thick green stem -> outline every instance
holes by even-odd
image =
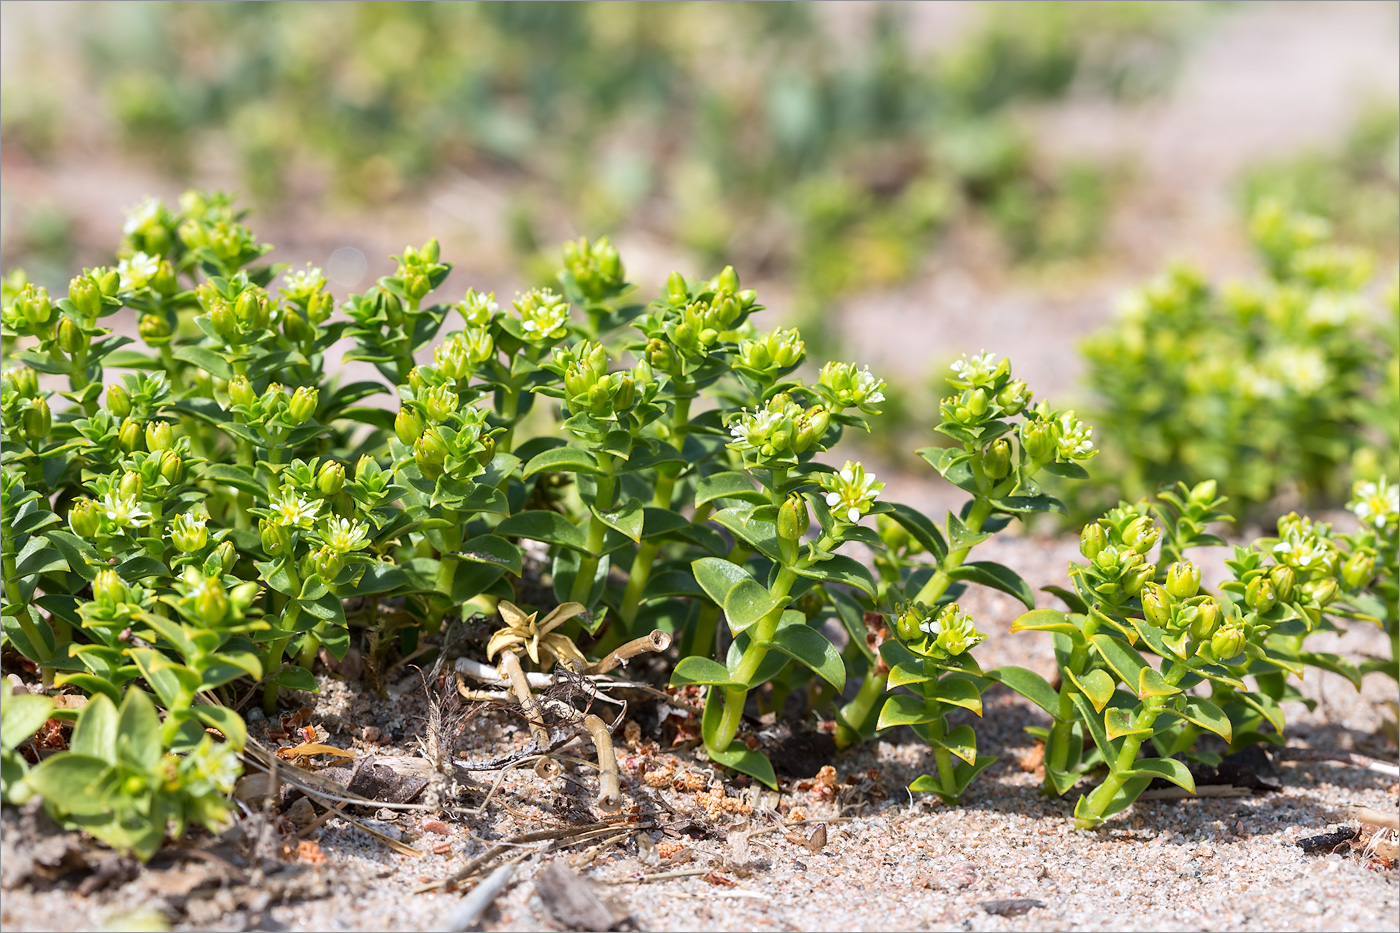
[[[617,478],[612,473],[613,462],[609,455],[601,451],[595,451],[602,473],[597,478],[596,496],[590,513],[585,544],[587,551],[583,556],[570,593],[570,601],[587,605],[591,594],[604,543],[607,527],[598,517],[595,510],[602,511],[611,507]]]
[[[732,681],[748,684],[754,677],[769,651],[768,643],[775,635],[786,604],[786,598],[797,578],[795,572],[784,566],[779,571],[770,592],[780,603],[758,622],[737,666],[731,673]],[[737,733],[749,691],[748,686],[725,689],[725,709],[713,747],[720,751],[727,749]]]
[[[619,614],[628,629],[634,621],[640,605],[642,593],[648,580],[656,557],[660,549],[660,543],[648,540],[642,542],[639,546],[630,571]],[[676,476],[658,476],[652,503],[654,507],[670,510]]]
[[[866,679],[855,697],[843,708],[837,725],[836,742],[838,749],[843,749],[858,743],[862,739],[861,732],[884,694],[887,686],[888,672],[879,670],[880,661],[878,657],[873,661]]]

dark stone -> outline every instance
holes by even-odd
[[[1018,916],[1037,908],[1045,908],[1047,904],[1041,900],[1026,898],[1018,898],[1014,899],[1002,899],[984,902],[979,905],[989,914],[996,916]]]

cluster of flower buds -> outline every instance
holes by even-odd
[[[413,443],[413,459],[421,474],[428,480],[435,480],[446,474],[459,481],[464,481],[480,473],[491,460],[494,453],[494,441],[486,432],[486,413],[480,409],[467,407],[459,411],[459,427],[442,424],[426,428]]]
[[[1098,453],[1092,440],[1092,428],[1076,416],[1073,411],[1055,412],[1043,402],[1028,413],[1020,428],[1022,446],[1028,456],[1037,463],[1083,461],[1091,459]]]
[[[83,320],[79,326],[89,328],[94,327],[98,318],[118,310],[122,305],[122,301],[118,296],[122,289],[120,273],[115,269],[100,267],[86,270],[70,281],[68,298],[71,308]],[[59,339],[63,340],[63,323],[59,321]],[[69,353],[74,352],[65,345],[64,350]],[[73,321],[70,316],[63,319]]]
[[[770,383],[799,364],[805,356],[805,346],[797,329],[779,328],[763,336],[740,341],[738,359],[734,364],[734,368],[763,382]]]
[[[1104,519],[1086,526],[1081,532],[1080,551],[1091,562],[1085,570],[1089,576],[1089,585],[1098,596],[1113,602],[1138,595],[1155,574],[1156,565],[1147,561],[1145,556],[1160,539],[1161,533],[1149,517],[1130,507],[1120,507],[1109,512]]]
[[[230,590],[226,589],[221,576],[206,573],[194,567],[188,567],[175,581],[174,586],[178,596],[173,605],[190,622],[209,628],[229,627],[243,622],[248,611],[256,599],[260,588],[256,582],[248,581],[238,584]]]
[[[29,441],[32,445],[39,445],[48,437],[52,428],[52,414],[45,395],[40,394],[37,373],[27,366],[19,366],[5,371],[0,380],[0,421],[6,434]]]
[[[43,340],[51,339],[54,331],[55,305],[44,287],[28,283],[20,290],[12,302],[0,312],[0,320],[6,336],[35,336]]]
[[[797,465],[798,457],[820,443],[830,424],[830,414],[824,406],[819,405],[805,409],[784,392],[772,396],[764,407],[754,411],[745,410],[731,415],[728,424],[733,441],[727,447],[742,454],[747,465],[758,466]]]
[[[440,245],[436,239],[431,239],[420,249],[406,247],[402,256],[394,256],[398,266],[394,277],[387,284],[397,284],[408,299],[416,304],[439,284],[450,273],[451,265],[440,262]]]
[[[874,376],[866,366],[858,369],[855,363],[841,363],[832,361],[825,364],[820,372],[816,388],[832,411],[838,414],[849,408],[857,408],[864,413],[873,415],[881,413],[879,407],[885,400],[884,390],[886,385],[884,381]]]
[[[234,270],[263,254],[267,249],[258,243],[252,231],[246,226],[230,219],[209,220],[191,217],[180,224],[177,232],[181,241],[189,250],[197,252],[207,250],[225,270]]]
[[[319,390],[311,387],[298,387],[290,395],[280,383],[271,383],[260,396],[255,391],[250,381],[244,376],[236,376],[228,382],[226,390],[231,410],[242,417],[248,425],[261,425],[270,428],[294,428],[313,418],[319,406]]]
[[[472,325],[466,330],[451,333],[434,351],[434,367],[444,378],[454,381],[469,379],[475,374],[479,366],[496,356],[496,348],[490,329],[484,325]]]
[[[138,584],[129,586],[114,569],[106,568],[99,571],[91,583],[92,599],[79,604],[78,609],[84,628],[107,632],[113,635],[134,624],[143,610],[154,602],[155,592]]]
[[[825,502],[836,522],[855,524],[872,508],[879,493],[885,484],[877,481],[874,473],[867,473],[861,463],[847,460],[839,471],[819,475],[819,483],[825,491]]]
[[[219,279],[204,282],[196,290],[196,296],[207,321],[206,331],[228,343],[228,338],[256,336],[273,326],[278,311],[264,289],[251,283],[245,271],[228,280]]]
[[[909,602],[897,608],[895,614],[895,628],[901,639],[916,654],[940,660],[948,660],[963,654],[983,641],[987,636],[976,629],[974,620],[955,603],[946,604],[934,612],[919,602]]]
[[[607,237],[603,237],[593,244],[586,238],[566,243],[563,248],[565,270],[577,286],[580,294],[589,302],[600,302],[616,295],[626,286],[624,268],[618,252]]]
[[[577,345],[556,350],[549,368],[563,373],[564,397],[572,414],[589,414],[595,418],[610,420],[631,408],[636,400],[638,383],[646,384],[651,381],[651,367],[645,359],[639,362],[637,371],[609,373],[606,350],[599,344],[586,341]]]

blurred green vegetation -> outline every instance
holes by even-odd
[[[1329,219],[1342,239],[1393,253],[1400,238],[1400,109],[1392,102],[1374,104],[1365,109],[1346,137],[1335,146],[1260,166],[1249,173],[1244,183],[1244,198],[1251,211],[1268,198],[1280,199],[1291,208]]]
[[[193,183],[211,150],[235,157],[251,195],[266,206],[326,183],[331,194],[374,205],[430,185],[448,169],[466,170],[511,192],[510,224],[516,247],[527,259],[562,210],[573,229],[603,232],[639,226],[692,249],[705,264],[742,259],[746,266],[791,271],[809,313],[849,289],[899,281],[912,273],[941,233],[960,223],[989,224],[1010,260],[1033,261],[1079,256],[1097,246],[1112,178],[1096,165],[1051,165],[1008,117],[1013,105],[1061,97],[1073,91],[1135,100],[1163,89],[1173,75],[1184,41],[1209,5],[1103,2],[994,4],[974,7],[978,22],[950,50],[915,52],[907,8],[885,4],[844,36],[818,22],[820,10],[796,3],[211,4],[85,4],[69,25],[80,36],[84,67],[130,151]],[[64,144],[53,106],[38,105],[6,93],[6,143],[45,152]]]

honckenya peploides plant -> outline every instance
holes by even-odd
[[[1049,711],[1047,788],[1061,794],[1100,763],[1109,775],[1078,809],[1086,826],[1127,805],[1152,774],[1183,780],[1171,754],[1210,755],[1194,741],[1203,729],[1238,744],[1277,735],[1286,675],[1309,663],[1360,678],[1347,660],[1305,650],[1304,638],[1342,616],[1395,626],[1395,486],[1358,486],[1354,508],[1365,526],[1350,537],[1291,515],[1273,540],[1237,551],[1222,595],[1203,595],[1183,550],[1203,543],[1220,504],[1208,485],[1115,510],[1089,528],[1066,614],[1038,609],[1019,624],[1055,631],[1064,684],[1057,690],[1020,667],[981,671],[971,654],[983,636],[955,601],[969,582],[1000,589],[1034,608],[1033,593],[1013,570],[968,556],[1017,515],[1060,508],[1039,486],[1042,475],[1079,476],[1096,450],[1087,424],[1032,398],[1007,361],[986,353],[955,364],[939,428],[953,443],[920,454],[971,499],[940,523],[884,497],[884,483],[861,462],[821,463],[848,427],[867,428],[885,400],[882,380],[854,362],[826,362],[811,383],[798,376],[807,348],[795,329],[757,330],[760,303],[731,267],[703,281],[672,274],[655,301],[637,303],[618,251],[605,239],[569,244],[555,289],[534,289],[507,303],[469,288],[456,301],[436,300],[451,270],[435,241],[402,251],[395,273],[337,303],[318,269],[275,266],[226,196],[189,192],[175,208],[151,201],[131,215],[113,265],[83,271],[58,299],[17,273],[3,281],[0,506],[4,516],[2,642],[37,674],[33,694],[4,698],[3,799],[40,796],[54,817],[145,858],[186,825],[219,826],[247,736],[242,713],[252,701],[275,713],[283,690],[316,690],[315,663],[362,645],[371,689],[389,660],[433,647],[452,617],[499,608],[504,624],[485,651],[529,687],[524,667],[611,669],[642,643],[680,646],[672,683],[707,687],[701,736],[712,761],[776,783],[749,716],[795,700],[835,723],[842,746],[906,723],[933,746],[934,772],[913,785],[955,800],[989,761],[954,711],[980,712],[982,690],[1000,680]],[[33,764],[21,747],[50,717],[76,719],[70,747]],[[343,339],[378,378],[344,382],[328,354]],[[83,711],[53,708],[54,691],[87,695]],[[134,317],[135,340],[108,326],[117,315]],[[1149,739],[1162,761],[1136,759]],[[1210,698],[1184,693],[1208,680]],[[611,747],[599,720],[594,743]],[[1162,657],[1160,673],[1138,650]]]

